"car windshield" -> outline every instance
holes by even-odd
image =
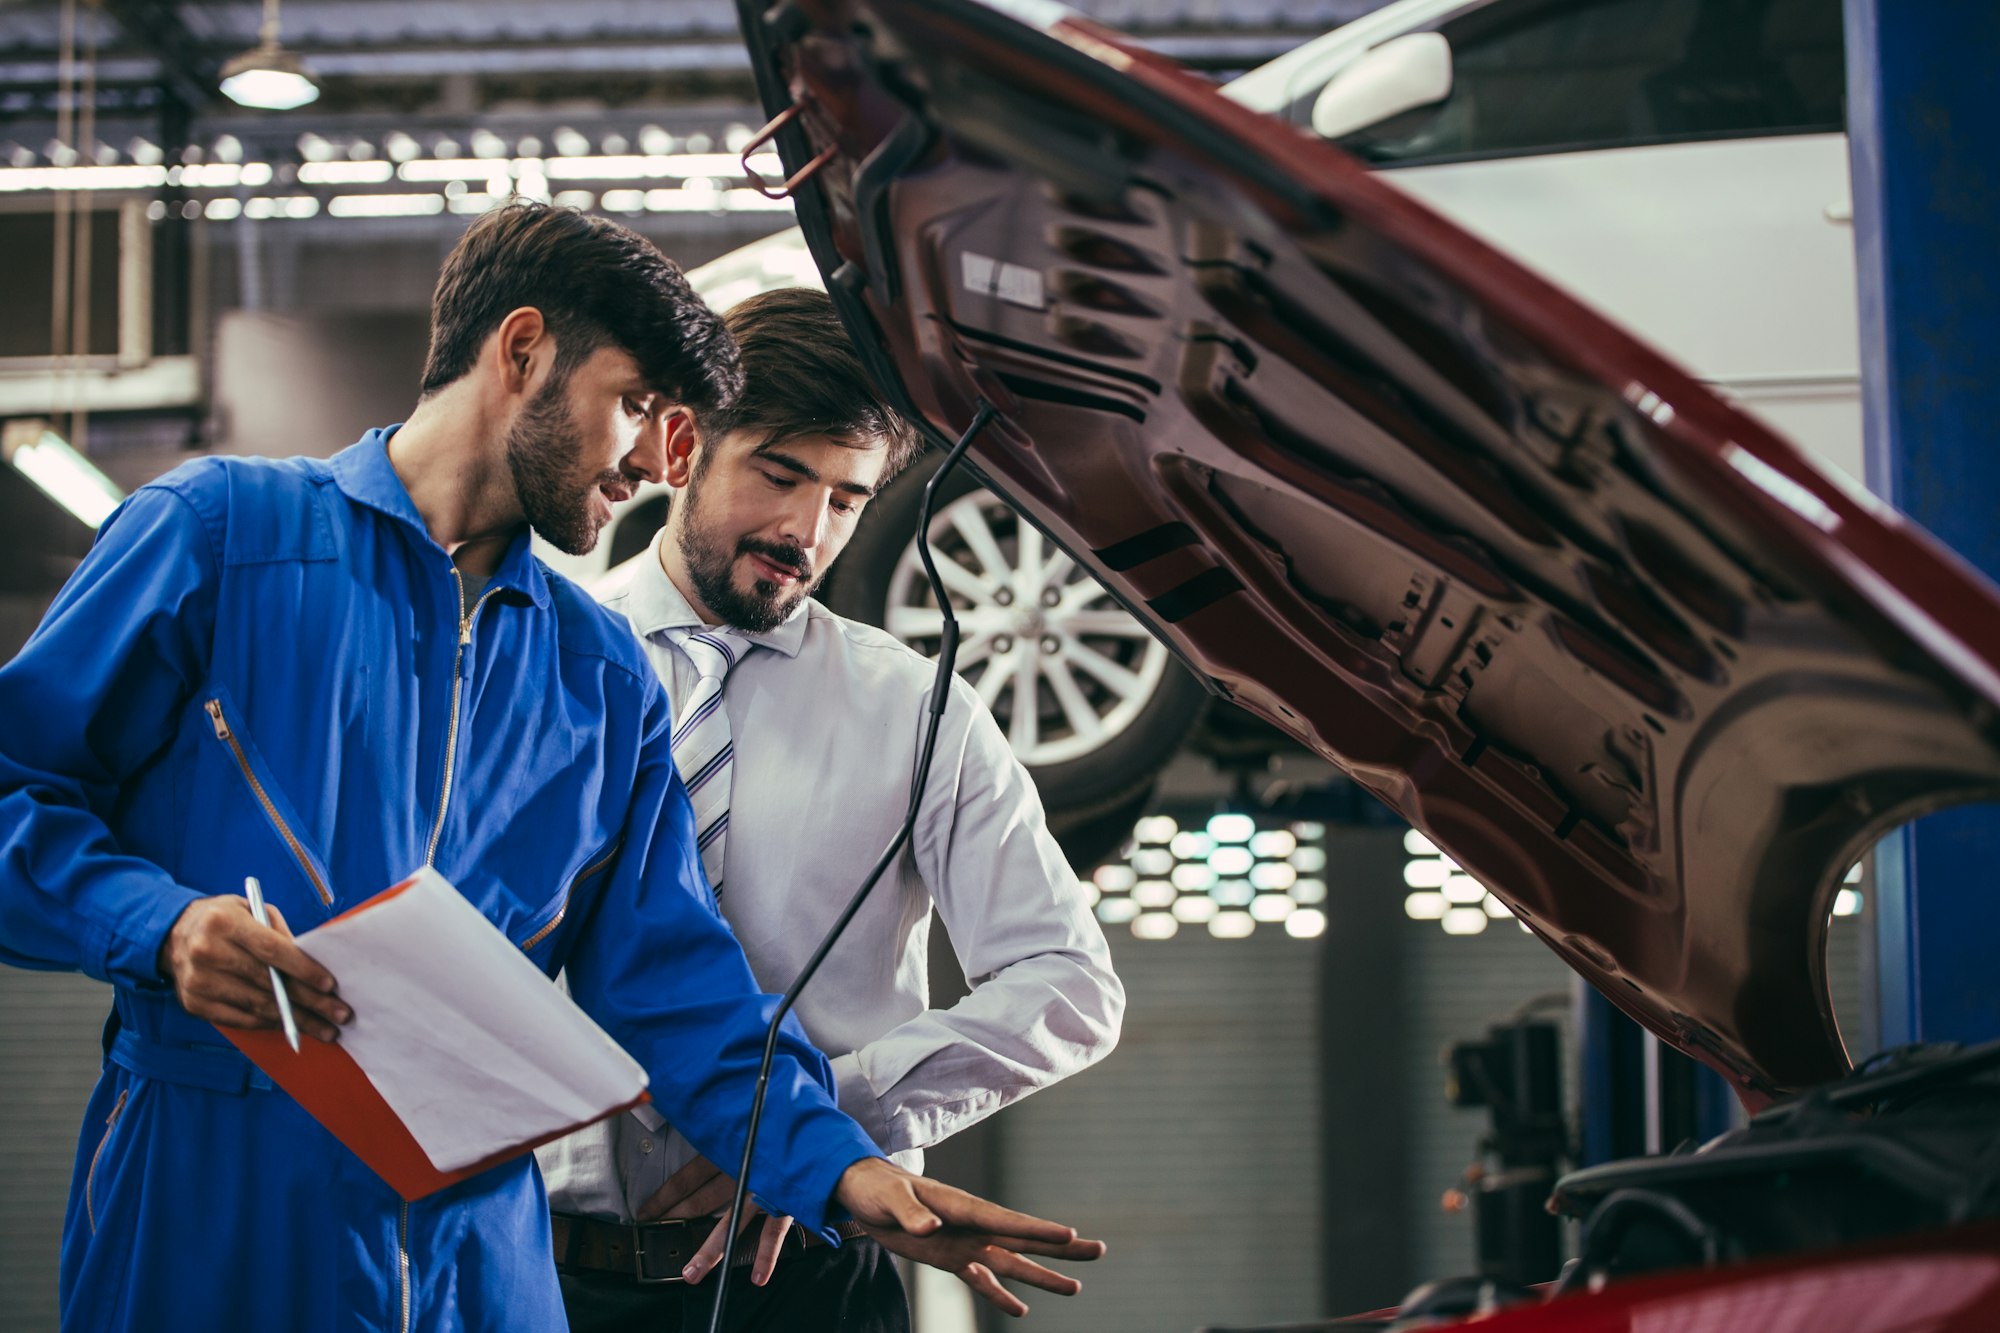
[[[1392,165],[1741,137],[1839,131],[1844,128],[1844,68],[1840,0],[1558,0],[1554,3],[1502,3],[1475,8],[1438,27],[1451,43],[1453,88],[1446,100],[1381,121],[1339,141],[1370,162]]]
[[[1438,7],[1401,4],[1361,20],[1232,82],[1230,97],[1305,127],[1324,83],[1291,66],[1304,55],[1400,11],[1409,11],[1407,32],[1439,30],[1451,44],[1453,87],[1447,99],[1376,122],[1338,140],[1342,147],[1379,166],[1400,166],[1677,142],[1843,131],[1845,74],[1840,0],[1493,0],[1455,7],[1450,18],[1424,20]],[[981,0],[991,7],[1040,26],[1073,11],[1050,0]],[[1392,27],[1365,39],[1379,45],[1401,34]],[[786,280],[817,282],[808,263]]]

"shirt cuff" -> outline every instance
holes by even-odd
[[[892,1151],[890,1124],[876,1093],[866,1076],[858,1053],[848,1053],[831,1058],[830,1065],[835,1079],[837,1100],[840,1109],[856,1122],[884,1153]]]

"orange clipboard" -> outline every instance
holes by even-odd
[[[414,1201],[503,1163],[593,1123],[630,1110],[651,1100],[643,1088],[635,1098],[578,1122],[505,1147],[472,1164],[448,1171],[439,1169],[366,1072],[342,1045],[304,1037],[299,1053],[292,1052],[281,1031],[220,1028],[221,1033],[406,1201]],[[332,919],[338,921],[378,908],[420,882],[413,876]],[[309,945],[311,931],[300,942]]]

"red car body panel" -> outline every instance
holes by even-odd
[[[1465,1324],[1490,1333],[1795,1333],[1981,1333],[2000,1327],[2000,1227],[1985,1224],[1793,1259],[1745,1264],[1713,1270],[1690,1270],[1609,1285],[1600,1292],[1563,1297],[1541,1305],[1516,1306]]]

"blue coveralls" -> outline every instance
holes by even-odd
[[[567,967],[573,998],[649,1071],[660,1111],[715,1162],[737,1161],[771,997],[762,996],[702,877],[687,800],[670,755],[670,705],[628,628],[534,558],[524,531],[464,618],[453,563],[430,538],[376,431],[329,461],[199,460],[138,491],[118,510],[25,649],[0,671],[0,960],[23,967],[79,970],[115,985],[105,1068],[85,1114],[64,1231],[60,1278],[64,1328],[234,1331],[562,1329],[544,1191],[530,1155],[409,1205],[177,1000],[155,968],[176,915],[197,896],[239,892],[250,873],[300,933],[431,862],[548,973]],[[762,1200],[821,1232],[840,1172],[879,1149],[834,1106],[826,1060],[790,1024],[771,1088],[753,1181]]]

